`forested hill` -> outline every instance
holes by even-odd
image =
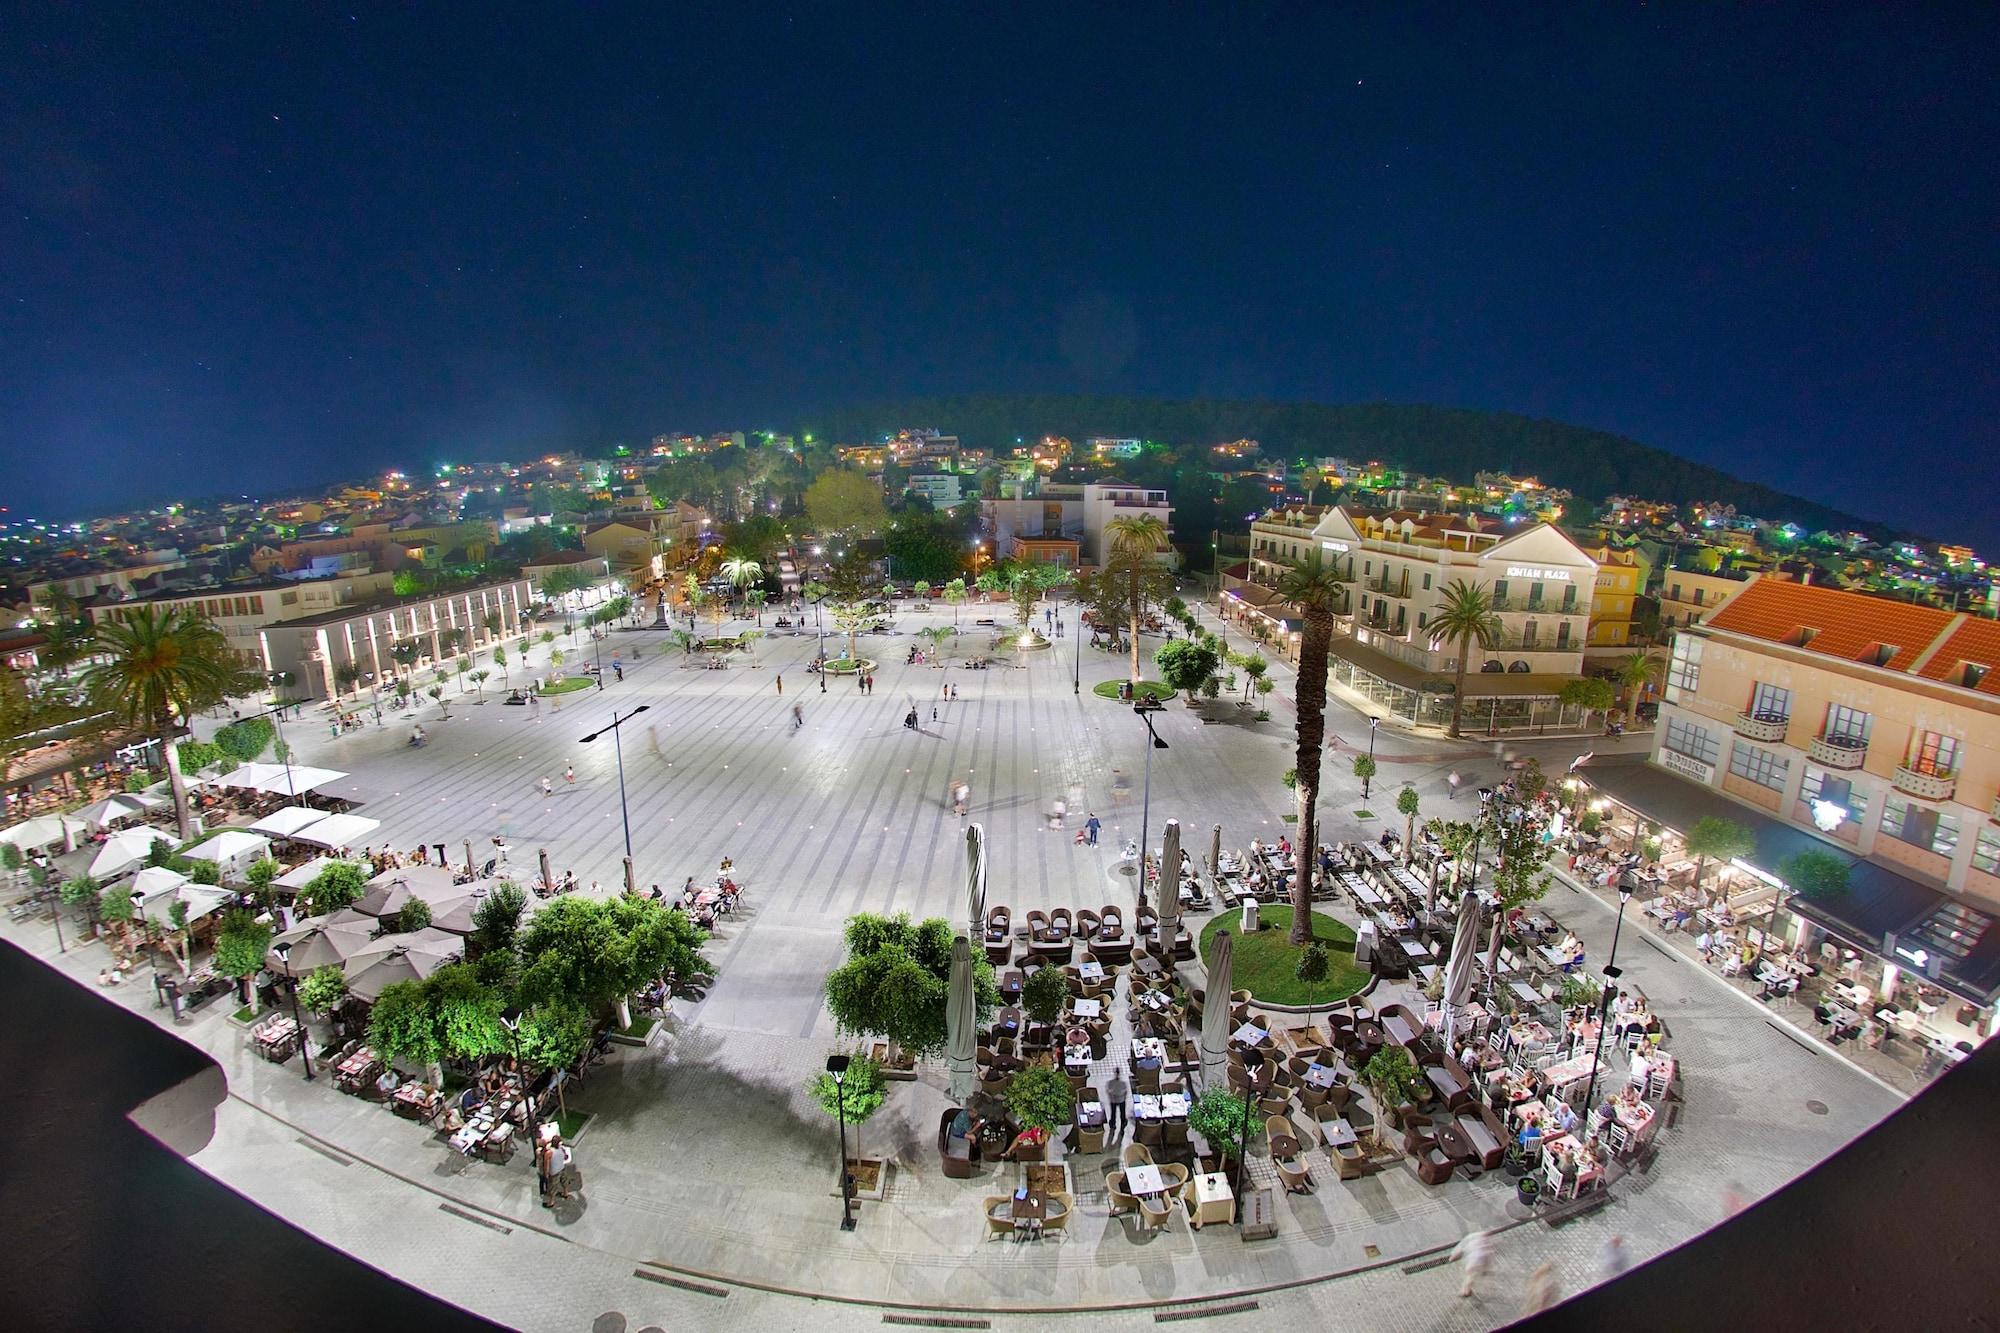
[[[1885,535],[1884,525],[1750,481],[1613,433],[1504,412],[1383,403],[1341,405],[1069,395],[975,394],[916,399],[815,414],[806,428],[825,439],[859,440],[907,427],[934,427],[960,436],[967,444],[1003,452],[1017,441],[1058,433],[1080,442],[1089,435],[1135,436],[1171,444],[1208,444],[1248,437],[1284,457],[1344,456],[1356,461],[1378,460],[1468,483],[1476,470],[1499,470],[1536,477],[1592,501],[1618,493],[1679,503],[1714,499],[1760,517],[1797,522],[1809,528],[1853,528]]]

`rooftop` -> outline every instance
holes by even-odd
[[[1965,664],[1989,668],[1971,688],[1988,695],[2000,695],[2000,673],[1989,669],[2000,664],[2000,624],[1938,609],[1826,587],[1759,578],[1723,603],[1709,618],[1705,627],[1797,648],[1832,659],[1866,664],[1947,683],[1960,684]]]

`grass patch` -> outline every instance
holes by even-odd
[[[590,676],[573,676],[551,683],[545,683],[541,688],[540,693],[545,696],[566,694],[595,688],[595,682]]]
[[[634,1038],[643,1038],[660,1019],[657,1015],[636,1015],[632,1022],[619,1030],[622,1035]]]
[[[1176,691],[1159,681],[1141,680],[1134,688],[1135,697],[1142,696],[1162,700],[1172,699]],[[1119,696],[1119,688],[1126,682],[1114,679],[1098,683],[1093,688],[1093,693],[1098,697],[1110,700],[1117,700]]]
[[[824,671],[837,675],[851,674],[873,668],[876,664],[867,659],[855,659],[840,657],[830,659],[822,666]]]
[[[1320,912],[1311,913],[1313,936],[1328,951],[1329,978],[1311,991],[1293,975],[1302,950],[1287,942],[1294,912],[1290,906],[1265,905],[1259,914],[1265,928],[1246,937],[1233,932],[1240,915],[1232,910],[1217,916],[1202,929],[1199,946],[1205,962],[1216,931],[1228,928],[1234,936],[1232,987],[1249,990],[1257,1000],[1294,1005],[1323,1005],[1353,995],[1366,986],[1370,973],[1354,962],[1355,933],[1350,927]]]
[[[250,1023],[256,1016],[255,1007],[246,1005],[236,1010],[233,1016],[234,1020],[240,1023]]]
[[[567,1141],[573,1140],[587,1122],[593,1118],[591,1113],[572,1110],[561,1110],[555,1117],[561,1136]]]

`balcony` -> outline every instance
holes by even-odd
[[[1784,742],[1790,722],[1788,716],[1768,711],[1756,713],[1745,711],[1738,714],[1734,724],[1735,731],[1749,739],[1767,742]]]
[[[1508,596],[1494,599],[1493,611],[1503,613],[1527,613],[1548,615],[1581,617],[1589,614],[1589,604],[1566,604],[1557,599]]]
[[[1836,734],[1813,738],[1808,742],[1807,751],[1812,760],[1830,769],[1853,770],[1861,768],[1866,760],[1867,740],[1853,736]]]
[[[1939,774],[1922,771],[1906,765],[1899,765],[1892,778],[1893,787],[1905,794],[1926,801],[1941,801],[1948,800],[1954,795],[1957,773]]]
[[[1378,580],[1369,580],[1362,586],[1366,592],[1399,600],[1406,600],[1410,597],[1409,585],[1404,582],[1386,582]]]

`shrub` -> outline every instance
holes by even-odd
[[[429,926],[433,918],[429,904],[421,899],[413,897],[405,903],[396,916],[395,931],[402,933],[409,933],[421,930]]]
[[[847,1124],[856,1129],[854,1155],[860,1156],[860,1126],[880,1109],[887,1099],[887,1083],[881,1065],[872,1059],[856,1056],[851,1061],[838,1084],[830,1073],[822,1071],[808,1081],[808,1089],[815,1101],[830,1118],[844,1117]]]
[[[1005,1096],[1010,1113],[1015,1121],[1023,1126],[1052,1131],[1074,1119],[1074,1094],[1066,1075],[1054,1062],[1045,1059],[1016,1074],[1007,1087]]]
[[[297,907],[306,916],[323,915],[352,904],[365,892],[367,874],[360,866],[347,862],[333,862],[323,868],[297,896]]]
[[[225,755],[245,763],[257,760],[270,745],[275,735],[274,725],[268,717],[253,717],[232,723],[219,729],[214,738],[214,744]]]
[[[218,886],[221,881],[220,867],[216,862],[205,860],[193,860],[188,873],[193,882],[207,886]]]
[[[225,913],[218,931],[215,948],[215,968],[224,975],[239,979],[252,975],[262,967],[270,943],[272,932],[269,925],[258,921],[254,915],[242,908]]]
[[[1190,1106],[1188,1120],[1190,1130],[1199,1134],[1213,1146],[1234,1153],[1240,1153],[1245,1123],[1246,1103],[1243,1098],[1222,1088],[1210,1088],[1203,1091]]]
[[[1052,1025],[1059,1017],[1068,994],[1066,977],[1059,967],[1045,966],[1030,974],[1023,986],[1022,1003],[1029,1016],[1038,1022]]]
[[[329,964],[313,971],[299,982],[297,998],[300,1005],[311,1012],[326,1013],[339,1005],[347,997],[348,985],[341,966]]]
[[[100,887],[95,880],[85,873],[62,881],[59,890],[61,902],[68,906],[74,906],[86,901],[99,892]]]

